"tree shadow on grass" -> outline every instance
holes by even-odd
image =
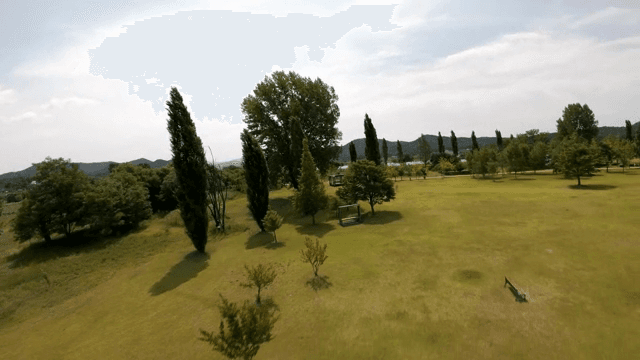
[[[402,219],[403,217],[401,213],[397,211],[376,211],[375,215],[371,215],[371,212],[367,213],[362,216],[364,224],[381,225],[386,224]]]
[[[245,248],[248,250],[260,247],[263,247],[267,249],[274,249],[281,248],[287,245],[281,241],[275,242],[271,233],[267,232],[259,232],[249,237],[245,243]]]
[[[569,188],[576,190],[609,190],[617,188],[617,186],[600,184],[594,184],[584,185],[584,184],[579,186],[577,185],[569,185]]]
[[[175,265],[157,282],[150,288],[149,292],[153,297],[176,288],[182,284],[196,277],[198,273],[202,271],[208,267],[208,260],[211,256],[207,253],[201,253],[197,251],[193,251],[184,256],[184,257],[179,263]]]
[[[295,227],[297,232],[303,235],[315,236],[320,238],[322,237],[331,231],[335,229],[335,227],[333,224],[325,223],[317,223],[314,225],[310,224],[306,224],[301,226]]]
[[[307,281],[306,285],[311,287],[316,292],[323,289],[327,289],[333,285],[328,279],[329,279],[329,277],[325,275],[318,275],[320,276],[315,276]]]
[[[43,240],[31,243],[17,253],[7,256],[5,261],[10,262],[9,268],[16,268],[25,267],[34,264],[38,264],[57,259],[84,253],[89,253],[104,249],[118,242],[126,235],[111,236],[100,236],[94,235],[87,229],[82,229],[73,233],[67,238],[62,235],[56,236],[52,236],[52,240],[48,243]]]
[[[511,180],[518,181],[524,181],[537,180],[534,178],[525,178],[519,177],[521,178],[511,178]]]

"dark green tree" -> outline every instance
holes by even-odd
[[[397,145],[396,143],[397,151],[397,155],[398,163],[402,163],[404,158],[404,154],[403,151],[402,146],[399,140],[397,140]]]
[[[299,190],[295,194],[294,202],[296,209],[304,215],[312,215],[312,224],[315,224],[315,214],[320,210],[326,208],[328,201],[324,186],[317,173],[315,163],[309,150],[307,138],[303,142],[303,146],[302,165]]]
[[[384,164],[387,165],[388,161],[388,145],[385,138],[383,138],[382,149]]]
[[[529,154],[530,150],[525,137],[520,135],[517,139],[511,139],[507,145],[504,150],[504,155],[507,163],[510,170],[514,172],[514,177],[518,178],[517,177],[517,173],[527,170],[529,167]]]
[[[440,154],[444,154],[445,152],[445,148],[443,139],[440,132],[438,132],[438,151]]]
[[[564,138],[554,150],[553,155],[553,162],[564,172],[566,177],[576,177],[578,181],[578,186],[581,186],[581,177],[593,171],[599,155],[599,151],[596,141],[589,142],[576,133],[572,133],[569,137]]]
[[[543,170],[546,166],[546,161],[549,150],[548,151],[548,146],[545,142],[537,141],[530,147],[529,158],[529,167],[533,170],[535,175],[536,170]]]
[[[351,164],[348,169],[344,178],[342,187],[336,191],[336,195],[350,204],[358,200],[368,201],[371,207],[372,215],[375,214],[374,209],[374,205],[395,199],[395,190],[393,186],[393,182],[389,179],[385,171],[384,167],[378,166],[373,162],[366,160],[360,160]]]
[[[269,208],[269,171],[264,154],[259,144],[246,128],[241,135],[243,154],[243,167],[245,171],[245,176],[247,188],[246,189],[248,203],[248,207],[254,219],[262,231],[266,231],[262,222]]]
[[[431,148],[423,134],[422,133],[420,137],[418,140],[418,150],[420,159],[423,163],[426,170],[426,168],[431,155]]]
[[[207,163],[201,140],[197,134],[195,126],[185,105],[182,97],[176,88],[172,86],[170,94],[170,100],[166,103],[169,117],[167,126],[171,139],[172,162],[175,169],[178,186],[178,202],[181,216],[185,224],[186,231],[194,246],[200,252],[204,252],[207,241],[208,218],[207,211]]]
[[[290,154],[292,158],[288,163],[291,185],[296,189],[298,189],[298,180],[300,176],[301,161],[303,148],[302,142],[305,137],[299,121],[297,117],[291,117],[290,126],[290,131],[291,143]]]
[[[472,150],[479,150],[480,148],[478,144],[476,136],[474,131],[472,131],[471,139],[472,141]]]
[[[355,146],[352,141],[349,144],[349,149],[351,163],[357,161],[357,154]]]
[[[499,130],[495,130],[496,136],[496,140],[499,152],[503,150],[503,142],[502,138],[501,133]]]
[[[636,148],[636,155],[639,156],[640,156],[640,123],[636,130],[635,144]]]
[[[562,118],[557,120],[557,132],[556,136],[559,141],[575,133],[580,137],[588,141],[596,138],[598,134],[598,122],[595,118],[594,114],[587,104],[583,105],[577,104],[569,104],[563,111]]]
[[[289,168],[288,163],[294,160],[290,153],[291,146],[290,125],[291,118],[295,116],[299,119],[301,127],[305,135],[309,140],[309,148],[321,173],[325,174],[330,165],[330,161],[338,156],[340,150],[338,143],[342,135],[336,127],[340,113],[337,103],[338,99],[334,89],[318,78],[314,80],[303,77],[294,72],[276,71],[255,86],[253,93],[244,98],[241,107],[249,132],[257,139],[265,151],[266,158],[269,160],[270,170],[275,173]]]
[[[631,122],[629,120],[625,120],[626,134],[626,138],[629,142],[633,142],[634,140],[633,135],[633,131]]]
[[[365,132],[365,159],[372,161],[377,165],[381,165],[381,159],[378,140],[376,131],[368,114],[365,114],[364,124]]]
[[[459,156],[458,155],[458,145],[457,138],[454,132],[455,131],[451,131],[451,140],[452,150],[454,154],[455,157]]]
[[[466,157],[469,169],[475,174],[481,174],[484,179],[488,173],[493,175],[497,170],[498,160],[497,162],[498,154],[497,147],[494,145],[490,145],[482,148],[478,150],[473,150],[472,152],[468,152]]]

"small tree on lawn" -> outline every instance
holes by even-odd
[[[578,181],[578,186],[581,186],[581,177],[594,170],[595,164],[599,156],[599,149],[596,143],[592,142],[591,144],[576,134],[573,134],[561,141],[558,146],[554,149],[553,158],[554,163],[564,172],[566,177],[576,177]]]
[[[319,268],[324,262],[328,257],[326,254],[327,243],[321,246],[318,239],[316,239],[315,244],[308,235],[305,239],[305,245],[306,249],[301,250],[301,255],[303,263],[310,263],[312,267],[315,276],[318,276],[318,272]]]
[[[454,165],[447,159],[443,157],[443,158],[440,159],[438,166],[440,172],[442,177],[444,177],[447,172],[454,170]]]
[[[246,265],[245,266],[247,281],[246,283],[242,283],[241,286],[245,287],[250,288],[256,287],[258,291],[256,297],[256,304],[261,305],[261,300],[260,295],[261,289],[265,288],[272,284],[275,279],[277,275],[272,265],[268,265],[258,264],[259,265],[250,267]]]
[[[315,224],[315,214],[320,210],[326,208],[328,200],[324,186],[317,173],[316,166],[308,147],[307,138],[303,142],[303,150],[301,176],[299,182],[299,190],[296,192],[294,200],[295,206],[303,215],[312,215],[312,224]]]
[[[343,186],[336,191],[336,195],[347,202],[353,202],[359,200],[368,201],[371,207],[372,215],[375,214],[373,206],[395,198],[395,190],[393,186],[393,182],[389,179],[385,171],[384,167],[376,166],[373,162],[366,160],[360,160],[350,165],[343,180]]]
[[[262,344],[272,339],[271,331],[278,318],[274,315],[278,308],[273,304],[259,306],[246,301],[240,309],[235,303],[231,303],[220,295],[222,303],[219,307],[222,318],[220,325],[220,332],[216,334],[199,329],[202,336],[199,340],[204,341],[212,345],[214,350],[218,351],[228,358],[232,359],[241,358],[247,360],[252,359],[257,353]]]
[[[277,243],[276,231],[281,227],[283,219],[275,210],[269,209],[263,220],[263,224],[265,231],[273,233],[274,241]]]
[[[615,154],[623,168],[623,174],[624,172],[624,168],[629,166],[631,160],[635,154],[635,150],[632,142],[625,139],[620,139],[617,143],[615,149]]]

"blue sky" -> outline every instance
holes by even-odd
[[[637,1],[561,1],[395,1],[110,1],[4,1],[0,18],[0,152],[0,173],[24,169],[48,156],[69,158],[75,162],[127,161],[142,157],[152,160],[171,158],[165,106],[171,85],[180,88],[205,146],[210,146],[217,162],[241,157],[240,133],[244,127],[239,104],[272,70],[292,70],[313,79],[319,77],[337,90],[341,115],[338,126],[343,133],[343,143],[362,137],[364,112],[371,116],[379,137],[412,141],[421,133],[430,134],[456,132],[457,136],[492,136],[497,128],[505,135],[521,133],[531,128],[554,132],[556,120],[568,103],[588,103],[601,125],[622,126],[625,120],[640,121],[640,9]]]

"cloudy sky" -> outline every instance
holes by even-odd
[[[0,174],[23,169],[47,156],[69,158],[74,162],[128,161],[143,157],[151,160],[171,158],[165,104],[171,86],[176,86],[183,95],[204,145],[210,147],[217,162],[241,157],[240,133],[244,127],[239,104],[272,70],[291,70],[314,80],[317,76],[337,90],[341,115],[338,126],[343,133],[342,144],[363,136],[363,114],[370,114],[379,137],[412,141],[420,135],[455,132],[460,137],[493,135],[496,128],[504,135],[521,133],[531,128],[554,132],[556,120],[568,103],[588,103],[602,126],[622,126],[625,119],[640,121],[640,4],[637,0],[616,1],[548,0],[527,1],[503,0],[484,2],[475,0],[403,1],[261,1],[161,1],[3,0],[0,21]]]

